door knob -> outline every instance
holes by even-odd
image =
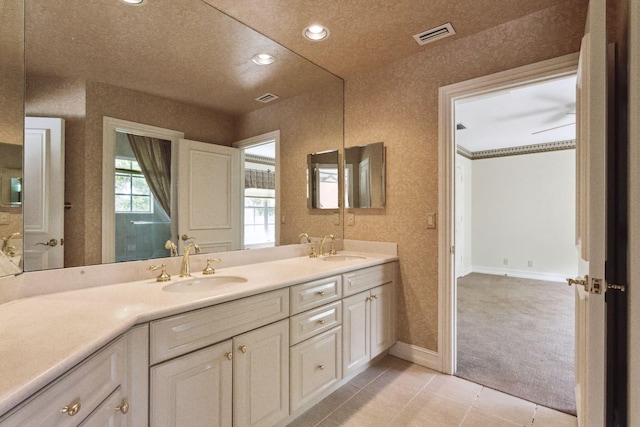
[[[53,239],[53,238],[46,242],[40,242],[35,244],[36,246],[38,245],[42,245],[46,246],[53,247],[57,246],[58,242],[57,239]]]
[[[183,234],[181,237],[182,240],[185,241],[195,239],[197,238],[189,236],[187,234]]]

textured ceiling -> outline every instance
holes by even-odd
[[[144,6],[131,6],[117,0],[27,0],[26,5],[26,59],[27,75],[79,78],[110,84],[188,103],[208,107],[229,114],[241,114],[263,107],[253,99],[270,91],[282,98],[295,96],[339,79],[324,70],[344,78],[420,52],[428,51],[431,46],[473,34],[556,4],[557,0],[265,0],[242,1],[232,0],[148,0]],[[447,22],[453,23],[457,35],[420,47],[412,35]],[[312,23],[321,23],[330,29],[330,38],[321,42],[310,42],[302,37],[302,30]],[[250,60],[254,54],[268,52],[277,58],[271,66],[257,66]]]
[[[456,32],[454,36],[434,42],[442,43],[482,31],[545,8],[558,4],[558,0],[256,0],[248,1],[226,0],[203,0],[342,78],[347,78],[356,74],[428,49],[429,45],[419,47],[412,35],[451,21]],[[317,23],[329,28],[330,36],[322,42],[310,42],[302,37],[303,30],[308,26]]]
[[[269,92],[285,98],[301,94],[339,79],[253,30],[243,25],[200,0],[150,0],[143,6],[129,6],[117,0],[27,0],[26,5],[26,59],[27,75],[86,79],[123,87],[191,104],[209,107],[229,114],[238,114],[264,107],[255,98]],[[251,61],[254,54],[267,52],[278,60],[270,66],[258,66]]]

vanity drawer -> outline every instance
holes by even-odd
[[[123,339],[119,339],[84,362],[47,388],[16,409],[6,418],[0,420],[2,427],[23,426],[52,426],[61,427],[77,425],[105,400],[124,381],[125,361],[125,344]]]
[[[394,262],[367,268],[344,274],[343,277],[344,288],[343,293],[345,297],[355,294],[368,289],[388,283],[394,280],[396,269],[396,263]]]
[[[290,353],[291,375],[290,401],[291,413],[313,400],[342,379],[341,349],[342,341],[342,331],[340,325],[311,339],[291,347]]]
[[[291,314],[297,314],[302,312],[340,299],[342,295],[342,280],[341,276],[334,276],[290,287]]]
[[[285,318],[289,316],[289,292],[286,288],[225,303],[156,321],[150,322],[150,361],[152,365],[224,340],[236,335]]]
[[[322,332],[333,328],[341,324],[342,314],[341,301],[337,301],[302,313],[291,317],[290,320],[290,339],[291,345],[296,344]]]

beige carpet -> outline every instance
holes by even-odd
[[[563,283],[473,273],[457,280],[457,376],[553,409],[575,414],[574,379],[574,290]]]

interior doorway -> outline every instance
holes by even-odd
[[[236,142],[232,145],[241,150],[243,170],[242,174],[243,226],[243,248],[247,249],[271,247],[279,245],[279,221],[278,221],[280,205],[279,200],[279,130]]]

